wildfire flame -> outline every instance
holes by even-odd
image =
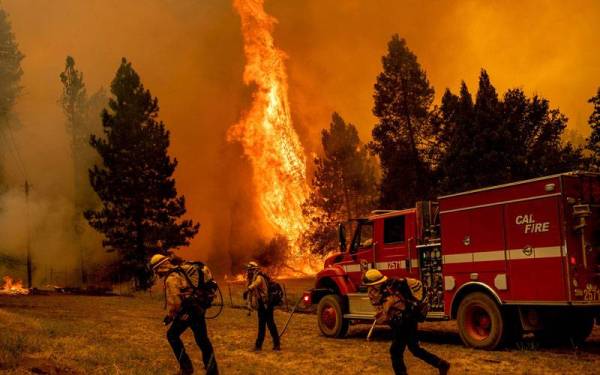
[[[289,105],[287,76],[284,62],[287,55],[274,45],[272,33],[276,19],[266,13],[263,7],[264,0],[234,0],[234,5],[241,18],[246,64],[244,74],[244,83],[248,85],[252,84],[256,86],[251,107],[238,123],[228,130],[228,140],[240,142],[253,167],[253,180],[258,196],[258,202],[265,217],[275,231],[284,235],[290,242],[292,255],[295,259],[304,255],[297,244],[298,239],[308,225],[300,207],[307,197],[309,192],[306,180],[306,164],[304,150],[293,127]]]
[[[0,288],[0,294],[11,295],[25,295],[29,294],[29,289],[23,287],[21,280],[15,280],[8,276],[4,276],[3,279],[4,283]]]

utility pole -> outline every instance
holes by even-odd
[[[30,240],[29,217],[29,195],[30,185],[26,179],[24,187],[26,204],[26,240],[27,262],[27,285],[30,290],[32,287],[32,270],[31,251]]]

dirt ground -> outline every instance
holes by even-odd
[[[174,374],[178,369],[165,337],[166,328],[162,324],[163,314],[161,296],[156,294],[127,297],[45,296],[0,297],[0,372],[10,374]],[[392,374],[388,351],[390,340],[389,330],[383,327],[376,329],[373,342],[366,342],[365,337],[369,327],[365,325],[352,326],[346,339],[328,339],[321,336],[316,325],[316,316],[308,314],[296,314],[283,338],[282,352],[272,352],[269,336],[261,353],[250,352],[256,332],[256,315],[248,316],[246,310],[226,308],[221,316],[207,323],[221,372],[227,374]],[[422,344],[426,348],[452,362],[451,374],[544,374],[557,373],[589,374],[600,372],[600,327],[596,327],[586,346],[578,351],[568,347],[556,348],[540,348],[531,342],[525,343],[516,348],[490,352],[467,349],[461,343],[453,322],[422,324]],[[436,374],[433,370],[407,353],[406,360],[411,374]],[[192,343],[191,333],[185,333],[184,341],[199,373],[203,373],[199,350]],[[281,329],[288,315],[285,311],[276,311],[276,321]]]

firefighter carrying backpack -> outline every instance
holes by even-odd
[[[281,305],[284,299],[284,292],[282,286],[278,282],[274,281],[267,275],[263,273],[260,273],[261,276],[263,276],[267,283],[268,302],[269,306],[275,307]]]
[[[218,286],[216,282],[212,277],[212,274],[206,265],[201,262],[184,261],[183,263],[175,268],[172,272],[177,272],[183,275],[187,282],[192,287],[194,298],[199,305],[204,308],[210,308],[216,296]]]

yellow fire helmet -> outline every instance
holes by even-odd
[[[169,257],[166,256],[161,254],[156,254],[151,257],[150,261],[150,265],[153,270],[155,270],[161,265],[168,261],[169,261]]]
[[[258,269],[259,267],[258,263],[254,261],[250,261],[246,266],[247,269],[250,270]]]
[[[386,281],[387,277],[382,274],[379,270],[375,269],[370,269],[365,272],[365,273],[362,280],[364,286],[373,286],[378,285]]]

